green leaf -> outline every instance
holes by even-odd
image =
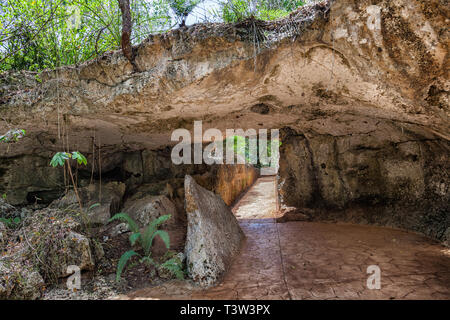
[[[151,248],[154,236],[154,234],[159,226],[166,221],[171,218],[171,217],[170,213],[169,215],[164,215],[159,217],[151,222],[147,227],[144,233],[143,238],[143,245],[146,256],[147,255]]]
[[[159,235],[159,236],[163,241],[166,246],[167,249],[169,249],[170,245],[170,239],[169,234],[165,231],[161,230],[158,230],[153,234],[152,239],[152,243],[155,236]]]
[[[118,213],[111,217],[108,222],[111,222],[115,220],[119,220],[123,221],[127,223],[130,230],[135,233],[139,232],[139,228],[137,224],[128,214],[124,213]]]
[[[118,263],[116,275],[116,280],[117,282],[120,281],[120,278],[123,270],[130,258],[139,254],[132,250],[125,252],[121,257]]]
[[[167,270],[173,274],[179,279],[181,280],[184,279],[184,274],[182,268],[182,263],[178,257],[174,257],[170,259],[161,264],[161,267]]]
[[[153,221],[152,222],[151,224],[155,226],[156,227],[160,226],[162,224],[171,218],[171,216],[169,213],[168,215],[164,215],[159,217]]]
[[[157,266],[157,263],[149,256],[144,256],[144,257],[140,259],[141,264],[142,263],[146,263],[150,265]]]
[[[74,151],[73,153],[72,151],[72,159],[77,160],[78,164],[88,165],[87,164],[87,160],[85,156],[79,152],[78,151]]]
[[[96,207],[100,206],[100,203],[95,203],[91,205],[88,209],[88,211]]]
[[[139,241],[141,236],[140,232],[136,232],[138,233],[132,233],[129,238],[130,242],[132,246],[138,241]]]
[[[65,152],[57,152],[53,157],[51,161],[50,160],[50,165],[54,167],[61,166],[63,166],[66,160],[70,159],[71,155]]]

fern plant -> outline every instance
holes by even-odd
[[[184,279],[184,273],[182,269],[182,262],[181,258],[177,255],[174,256],[168,259],[163,263],[159,266],[167,270],[172,274],[176,276],[176,278],[180,279]]]
[[[119,260],[116,273],[116,281],[120,281],[121,275],[125,267],[130,259],[135,256],[140,257],[139,262],[142,263],[153,266],[156,268],[161,267],[166,269],[178,278],[184,278],[181,265],[181,261],[177,261],[176,259],[172,258],[160,264],[154,259],[153,260],[151,250],[154,238],[158,236],[162,239],[167,249],[170,247],[170,239],[167,231],[159,230],[159,226],[171,218],[171,215],[164,215],[154,220],[141,232],[137,223],[126,213],[118,213],[112,217],[109,221],[120,220],[126,222],[131,233],[129,239],[131,246],[139,246],[141,250],[130,250],[124,253]],[[141,254],[136,251],[140,251],[143,253]]]

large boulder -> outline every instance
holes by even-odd
[[[190,277],[199,285],[207,287],[215,284],[221,277],[228,268],[233,258],[239,251],[242,242],[245,237],[235,217],[220,196],[199,186],[191,176],[186,175],[185,180],[185,202],[188,224],[187,236],[185,250],[186,262]]]
[[[137,222],[140,227],[144,227],[146,226],[155,219],[163,215],[169,214],[175,217],[177,213],[175,205],[164,195],[149,195],[142,198],[135,199],[134,197],[125,202],[123,212],[127,213],[131,217]],[[167,222],[170,223],[174,220],[172,219]]]
[[[58,279],[70,275],[67,271],[68,266],[75,265],[82,270],[94,270],[94,260],[89,239],[83,234],[81,225],[70,211],[55,209],[44,209],[37,211],[25,218],[20,229],[15,229],[8,230],[8,241],[5,240],[2,246],[2,253],[0,259],[0,299],[36,299],[40,297],[45,284],[56,283]]]
[[[164,223],[161,228],[168,232],[170,239],[170,249],[175,251],[182,250],[185,242],[186,232],[185,224],[180,220],[181,218],[179,210],[177,210],[176,205],[164,195],[143,195],[139,192],[127,200],[122,211],[126,213],[136,221],[139,227],[144,228],[154,220],[163,215],[169,214],[173,217]],[[167,251],[165,243],[158,237],[153,240],[152,254],[156,256],[164,255]]]
[[[17,261],[9,261],[3,257],[0,260],[0,299],[3,300],[7,299],[24,300],[32,300],[40,298],[45,284],[43,278],[34,266],[21,260]]]
[[[120,182],[109,182],[104,184],[91,184],[86,187],[78,189],[78,193],[80,197],[82,207],[90,224],[95,225],[103,225],[107,224],[111,216],[119,211],[124,193],[126,188],[125,184]],[[79,203],[74,190],[70,190],[65,196],[58,200],[53,201],[50,207],[52,208],[67,209],[76,211],[80,211]]]
[[[72,217],[65,212],[57,209],[45,209],[43,210],[35,211],[24,223],[23,231],[26,236],[26,242],[34,251],[30,258],[34,260],[39,267],[41,273],[45,279],[50,280],[67,276],[67,267],[71,265],[76,265],[82,270],[93,270],[95,263],[91,250],[89,240],[82,232],[80,224]]]

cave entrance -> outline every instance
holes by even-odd
[[[278,185],[279,149],[280,143],[277,134],[275,143],[271,138],[260,141],[260,138],[256,136],[250,137],[238,137],[235,141],[235,150],[237,155],[246,159],[246,163],[251,163],[260,170],[260,175],[253,184],[236,202],[231,210],[238,220],[272,219],[277,217],[279,211],[278,194]],[[252,140],[258,147],[256,158],[252,160],[251,152],[249,151]],[[266,160],[262,159],[261,152],[267,155]],[[267,147],[260,147],[264,145]]]

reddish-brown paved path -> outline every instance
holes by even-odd
[[[200,290],[187,281],[174,281],[161,286],[142,289],[118,298],[127,299],[450,299],[450,250],[422,236],[412,233],[380,227],[306,222],[275,223],[274,219],[266,219],[254,220],[258,208],[251,204],[251,198],[244,197],[238,204],[234,211],[247,219],[239,221],[247,237],[240,254],[236,259],[220,285],[206,290]],[[274,192],[273,184],[265,178],[256,183],[248,193],[252,195],[253,203],[260,204],[261,215],[266,218],[272,205],[267,202],[267,195]],[[381,270],[381,290],[369,290],[366,285],[367,277],[366,269],[370,265],[378,265]],[[251,211],[244,212],[245,207]]]

